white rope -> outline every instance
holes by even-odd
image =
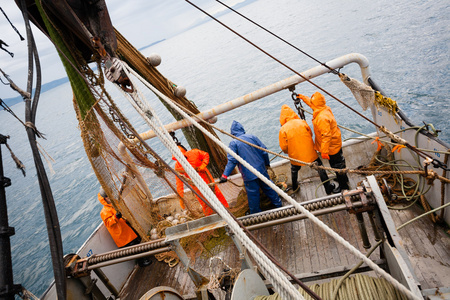
[[[250,253],[258,263],[266,277],[269,278],[281,296],[285,299],[304,299],[298,290],[291,284],[283,273],[279,270],[244,232],[237,222],[231,217],[213,192],[196,171],[189,163],[181,152],[156,114],[152,107],[138,99],[136,92],[126,97],[133,105],[152,129],[161,141],[180,163],[186,172],[200,191],[203,196],[207,199],[215,210],[224,220],[228,225],[230,229],[236,236],[242,244]],[[133,71],[123,62],[124,70],[131,72]],[[141,81],[146,82],[138,74],[132,73]],[[133,83],[135,90],[137,90],[137,86]],[[162,93],[160,97],[165,97]]]
[[[387,280],[410,299],[422,299],[415,295],[409,290],[376,264],[338,234],[293,199],[250,165],[233,151],[200,125],[190,116],[177,106],[171,100],[150,84],[125,64],[125,69],[131,73],[175,110],[188,120],[228,153],[241,163],[242,165],[253,173],[261,180],[274,190],[287,201],[333,238],[340,243],[352,253],[363,261],[376,272]],[[236,230],[245,235],[242,239],[245,239],[245,243],[250,242],[249,246],[254,245],[239,227],[234,229],[235,226],[239,226],[231,219],[229,224],[228,220],[231,218],[226,215],[225,209],[220,204],[219,210],[216,209],[217,202],[213,202],[213,206],[219,214],[229,225],[233,231]],[[265,259],[262,259],[262,266],[269,260],[261,253]],[[218,201],[210,189],[205,190],[210,192],[215,199],[213,200]],[[193,174],[200,177],[192,167]],[[253,255],[256,261],[259,262],[257,256]],[[281,293],[280,293],[283,299],[288,299]],[[202,186],[207,186],[203,181]],[[286,281],[286,276],[281,277]],[[303,299],[300,294],[298,299]],[[280,271],[276,268],[277,271],[282,275]],[[166,131],[161,123],[162,128]],[[259,248],[256,249],[261,252]]]

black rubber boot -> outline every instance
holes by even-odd
[[[334,192],[336,188],[336,185],[335,187],[334,183],[327,182],[325,183],[324,184],[325,190],[327,195],[333,194],[336,192]]]

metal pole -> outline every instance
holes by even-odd
[[[10,236],[15,234],[14,228],[9,226],[8,221],[7,204],[6,199],[5,188],[11,185],[10,179],[4,176],[1,149],[1,144],[6,144],[6,140],[8,137],[0,134],[0,300],[14,300],[14,295],[18,287],[13,285],[13,276],[11,254]]]

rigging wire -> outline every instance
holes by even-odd
[[[103,95],[99,94],[97,90],[93,87],[73,63],[67,57],[61,50],[53,41],[49,35],[38,25],[38,27],[49,39],[55,46],[58,52],[71,64],[74,69],[92,89],[97,95],[108,107],[112,108],[112,106],[104,99]],[[235,219],[239,226],[243,228],[243,229],[261,249],[267,256],[271,260],[281,269],[288,274],[290,274],[287,269],[277,263],[275,258],[270,253],[251,233],[247,231],[244,225],[239,221]],[[157,158],[164,163],[167,168],[176,176],[181,180],[203,201],[212,209],[215,210],[207,200],[201,195],[196,192],[187,181],[174,170],[161,158],[155,153],[154,154]],[[308,294],[315,299],[321,299],[314,292],[310,291],[306,285],[305,285],[293,275],[291,277],[296,283],[305,288]],[[151,150],[150,146],[140,137],[140,135],[131,128],[130,129],[126,123],[124,125],[131,131],[133,132],[135,136],[147,149]],[[233,218],[234,217],[228,210],[228,214]]]
[[[316,62],[329,69],[331,73],[337,75],[340,73],[330,67],[325,63],[320,61],[302,50],[291,43],[282,38],[276,34],[267,29],[254,21],[237,11],[231,7],[224,3],[219,0],[216,0],[216,1],[235,13],[262,29],[283,42],[295,49]]]
[[[39,183],[48,236],[57,295],[58,299],[62,300],[66,299],[66,291],[65,272],[63,260],[64,255],[62,241],[60,226],[54,199],[47,175],[38,148],[36,138],[36,133],[31,126],[27,126],[26,130],[33,155]],[[21,10],[25,25],[27,37],[28,53],[28,64],[29,70],[28,75],[27,92],[31,97],[24,97],[25,101],[25,119],[26,123],[34,124],[36,115],[36,110],[40,92],[41,76],[41,71],[37,49],[31,28],[28,15],[28,11],[25,0],[21,0],[19,6]],[[33,59],[36,66],[36,74],[37,94],[35,92],[33,104],[31,99],[33,77]]]
[[[288,69],[299,76],[303,79],[311,84],[343,105],[367,121],[372,124],[377,128],[383,131],[384,127],[379,125],[362,114],[349,105],[344,102],[323,88],[313,82],[295,70],[255,44],[213,16],[201,8],[188,0],[184,0],[188,3],[203,13],[223,26],[259,50]],[[424,158],[432,158],[434,167],[443,168],[447,168],[442,162],[419,150],[414,147],[408,143],[404,145]]]
[[[376,123],[360,113],[350,106],[342,101],[332,94],[309,79],[283,62],[272,55],[260,47],[222,22],[204,10],[188,0],[184,0],[200,11],[226,28],[262,52],[288,69],[299,76],[303,79],[322,91],[345,106],[366,120],[371,123],[378,128],[382,127]]]
[[[336,237],[332,234],[335,233],[331,230],[324,230],[326,231],[334,237],[340,241],[344,244],[347,245],[346,242],[339,237],[338,236]],[[63,52],[55,45],[57,48],[61,53],[69,62],[74,68],[76,71],[77,72],[81,74],[79,70],[73,66],[73,64],[70,60],[69,61]],[[400,285],[397,287],[407,294],[412,296],[410,291]],[[144,141],[142,139],[139,135],[138,133],[136,136],[146,147],[149,147],[147,143]],[[390,279],[390,275],[381,271],[380,271],[382,275],[386,276]],[[94,90],[99,96],[102,100],[103,99],[103,95],[99,95],[97,91],[94,88]],[[356,254],[358,257],[360,253],[361,252],[356,251],[353,253]],[[91,86],[87,80],[84,76],[81,77]],[[304,211],[305,215],[309,215],[309,213],[308,211]],[[370,265],[372,264],[370,260],[366,262]],[[185,115],[185,118],[189,118],[189,115]],[[303,212],[303,210],[301,206],[299,209]],[[353,246],[349,245],[347,246],[352,249],[351,247]],[[167,102],[169,105],[173,102]],[[213,137],[210,137],[214,140],[217,140]],[[105,101],[106,105],[110,105]],[[314,217],[310,217],[314,220],[315,220]],[[181,112],[180,110],[179,112],[183,114],[182,110]],[[246,164],[244,160],[242,163]],[[251,166],[249,166],[247,167],[251,169]],[[50,40],[52,41],[53,40],[49,37]],[[202,129],[200,125],[200,130]],[[165,97],[160,96],[163,98]],[[275,187],[276,189],[278,188],[276,187]],[[135,76],[137,75],[136,73]],[[209,133],[204,133],[207,134]],[[295,202],[294,205],[296,204]]]
[[[126,69],[135,76],[146,86],[161,98],[169,105],[176,110],[191,123],[207,135],[215,142],[223,148],[232,156],[236,159],[245,167],[254,173],[261,180],[274,190],[281,196],[298,210],[309,218],[313,222],[329,235],[344,246],[353,254],[362,259],[377,273],[389,281],[398,289],[407,295],[410,299],[419,299],[418,295],[415,295],[407,288],[401,284],[389,274],[362,254],[359,250],[349,243],[329,227],[303,207],[265,177],[239,156],[236,154],[224,144],[210,133],[208,132],[182,109],[178,109],[177,105],[169,98],[164,95],[146,81],[138,74],[130,68]],[[222,207],[218,207],[218,209],[222,209]]]
[[[0,9],[4,15],[5,17],[12,27],[16,32],[19,36],[21,41],[25,40],[18,30],[17,29],[12,23],[9,19],[8,17],[1,7],[0,8]]]

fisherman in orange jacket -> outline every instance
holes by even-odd
[[[98,195],[98,199],[103,206],[100,215],[103,221],[105,226],[110,234],[116,245],[120,248],[136,245],[140,243],[141,239],[122,217],[121,213],[116,211],[113,207],[110,200],[107,195],[105,191],[101,188]],[[151,264],[151,260],[145,257],[137,259],[137,263],[142,267],[146,266]]]
[[[184,155],[193,168],[197,170],[198,173],[207,184],[214,182],[214,180],[207,167],[209,163],[209,154],[206,152],[198,149],[194,149],[187,151],[180,143],[178,146],[181,151]],[[224,196],[216,184],[214,187],[214,192],[219,200],[225,207],[229,207],[229,206]],[[198,200],[202,207],[205,216],[210,216],[214,211],[208,206],[199,198],[196,196]],[[176,180],[177,192],[182,198],[184,195],[184,184],[177,176]],[[179,162],[173,157],[176,162],[175,166],[175,170],[188,178],[189,177]],[[201,194],[197,187],[193,186],[194,190],[201,195]],[[180,203],[182,209],[185,209],[184,204],[181,200]]]
[[[299,94],[298,97],[302,99],[307,105],[313,109],[313,124],[315,136],[315,149],[320,152],[323,159],[328,159],[331,167],[338,169],[342,169],[346,168],[345,159],[342,152],[342,146],[341,133],[330,107],[326,105],[325,97],[320,92],[315,92],[311,98]],[[336,192],[349,189],[348,182],[348,178],[346,174],[337,173],[336,175],[339,186],[336,190]]]
[[[283,152],[287,153],[289,157],[308,163],[315,162],[319,165],[323,165],[317,153],[314,149],[314,143],[312,139],[312,132],[306,121],[301,119],[288,105],[284,104],[281,109],[280,120],[281,128],[279,132],[279,145]],[[298,185],[297,179],[298,177],[298,172],[304,164],[292,161],[291,166],[292,190],[297,193]],[[325,170],[319,169],[318,171],[321,181],[324,182],[324,186],[327,194],[332,194],[336,186],[328,181],[328,177]]]
[[[111,202],[103,189],[101,189],[98,195],[98,199],[103,206],[100,215],[106,227],[117,246],[118,247],[125,247],[134,240],[139,238],[130,226],[121,218],[121,214],[116,212],[111,203]]]

